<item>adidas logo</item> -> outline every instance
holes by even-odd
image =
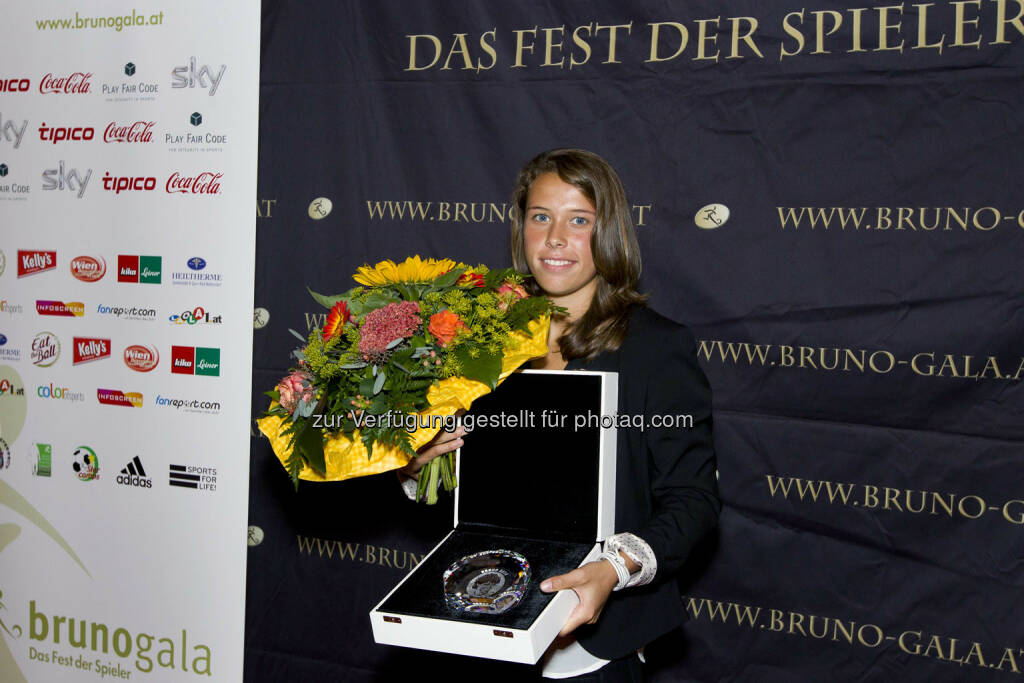
[[[152,480],[147,477],[139,456],[135,456],[121,471],[116,478],[117,483],[124,485],[146,488],[152,488]]]

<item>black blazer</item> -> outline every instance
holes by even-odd
[[[684,622],[687,618],[674,575],[688,557],[697,541],[716,525],[721,506],[716,481],[716,460],[712,444],[711,392],[708,381],[698,364],[695,343],[688,329],[643,306],[633,306],[625,340],[618,351],[601,354],[591,362],[569,361],[567,368],[618,372],[618,411],[620,415],[644,414],[647,428],[619,428],[617,439],[617,469],[615,531],[633,533],[650,545],[658,561],[657,573],[651,584],[613,592],[595,625],[584,626],[576,630],[577,639],[591,654],[606,659],[622,658]],[[692,414],[693,428],[651,428],[651,416]]]

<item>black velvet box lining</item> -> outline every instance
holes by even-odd
[[[593,543],[598,533],[598,496],[603,376],[589,373],[518,372],[510,375],[495,391],[476,400],[468,417],[475,421],[486,420],[485,426],[476,426],[464,437],[464,446],[460,449],[458,523],[507,529],[515,535]]]
[[[383,612],[474,623],[527,631],[554,596],[540,591],[539,586],[543,579],[568,572],[578,567],[593,547],[595,542],[580,543],[526,538],[486,532],[456,530],[439,548],[414,569],[410,576],[378,609]],[[513,550],[523,555],[531,565],[531,580],[525,595],[519,604],[502,615],[459,614],[451,611],[444,602],[442,575],[451,564],[470,554],[495,549]]]

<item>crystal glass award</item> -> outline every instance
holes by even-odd
[[[500,614],[516,606],[528,589],[531,577],[530,563],[522,555],[513,551],[497,549],[480,552],[466,556],[452,564],[443,574],[445,601],[449,608],[458,613]]]

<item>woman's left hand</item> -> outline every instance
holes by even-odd
[[[572,589],[577,595],[580,601],[569,616],[558,636],[565,636],[583,624],[592,624],[596,622],[613,589],[617,585],[618,577],[614,567],[606,560],[599,560],[585,565],[568,573],[548,578],[542,582],[540,587],[543,592],[549,592]]]

